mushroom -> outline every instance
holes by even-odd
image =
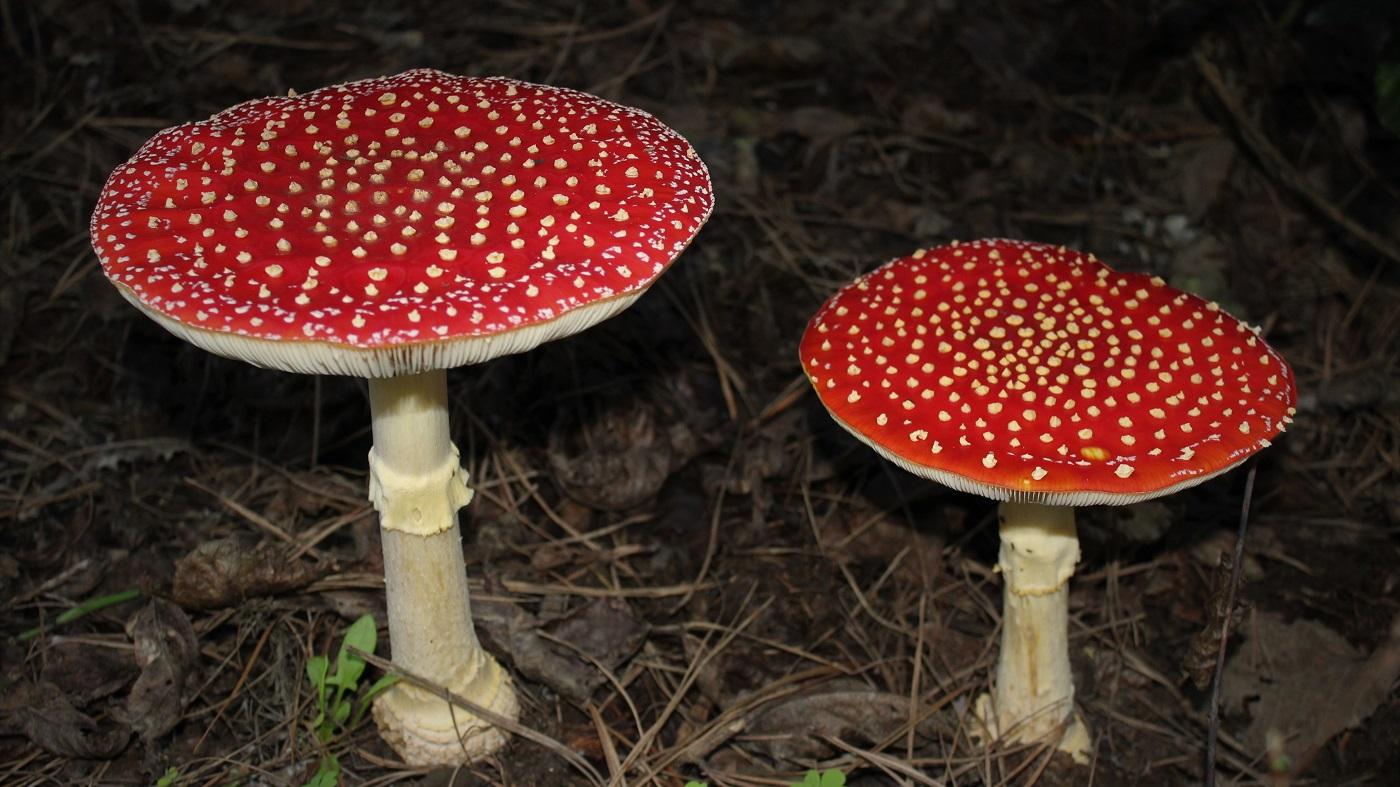
[[[450,436],[445,369],[485,361],[583,330],[631,305],[687,246],[711,212],[713,201],[707,170],[687,142],[652,116],[583,93],[500,78],[468,78],[422,69],[288,96],[248,101],[201,121],[161,131],[113,173],[102,192],[91,223],[92,242],[107,276],[127,300],[170,332],[213,353],[284,371],[367,377],[373,422],[369,490],[382,530],[390,638],[395,663],[505,718],[516,718],[519,704],[508,674],[480,647],[472,624],[457,513],[473,496]],[[502,729],[403,681],[378,699],[374,713],[383,735],[407,762],[418,765],[472,761],[496,751],[506,740]]]
[[[1194,486],[1238,465],[1284,430],[1295,412],[1296,386],[1290,366],[1252,329],[1203,299],[1169,288],[1161,278],[1116,271],[1089,254],[1049,245],[994,238],[922,250],[879,267],[834,294],[811,320],[800,343],[800,359],[819,397],[836,421],[895,465],[958,490],[998,500],[1001,543],[998,564],[1004,583],[1001,650],[991,698],[983,698],[979,715],[989,737],[1024,743],[1046,738],[1068,722],[1060,747],[1075,754],[1088,746],[1087,730],[1074,714],[1068,643],[1067,584],[1079,559],[1074,506],[1131,504]]]

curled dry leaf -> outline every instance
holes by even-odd
[[[639,398],[589,408],[563,408],[549,435],[548,457],[556,479],[570,497],[592,508],[603,510],[624,510],[645,502],[657,493],[674,467],[670,436],[658,427],[652,406]]]
[[[1221,551],[1213,580],[1213,585],[1208,611],[1209,617],[1206,627],[1195,634],[1183,659],[1183,671],[1198,689],[1204,689],[1211,683],[1220,650],[1222,637],[1238,626],[1244,611],[1240,601],[1240,592],[1243,588],[1244,578],[1240,578],[1240,586],[1234,593],[1236,604],[1233,608],[1229,602],[1234,563],[1233,552]]]
[[[1224,700],[1226,708],[1247,712],[1252,719],[1242,738],[1250,753],[1264,753],[1270,731],[1278,732],[1294,762],[1305,764],[1319,747],[1347,728],[1358,726],[1389,698],[1393,684],[1400,678],[1400,614],[1392,622],[1387,640],[1368,656],[1356,650],[1340,634],[1317,622],[1302,619],[1289,623],[1277,615],[1261,613],[1239,628],[1244,641],[1228,662],[1224,677]]]
[[[206,609],[235,605],[248,598],[282,593],[307,585],[320,577],[325,571],[306,562],[289,560],[281,546],[266,542],[256,543],[251,536],[241,534],[202,543],[177,563],[172,592],[173,598],[180,606],[190,609]]]
[[[909,698],[899,695],[863,687],[829,686],[766,705],[748,717],[747,733],[752,739],[750,746],[781,762],[796,765],[827,757],[835,750],[823,737],[833,737],[857,744],[870,744],[886,738],[908,720]]]
[[[62,687],[75,706],[82,707],[92,701],[111,695],[125,687],[137,676],[139,671],[128,653],[110,648],[93,648],[90,644],[80,641],[59,641],[50,643],[46,650],[41,676],[41,681]]]
[[[0,367],[4,366],[8,359],[13,340],[18,333],[21,321],[24,315],[24,311],[21,307],[25,296],[24,290],[17,286],[7,286],[0,289]]]
[[[22,735],[47,752],[62,757],[108,759],[116,756],[126,748],[131,732],[126,726],[105,722],[100,724],[76,708],[63,690],[51,683],[41,682],[35,684],[27,683],[9,687],[0,697],[0,735]]]
[[[186,706],[187,677],[198,656],[198,641],[188,618],[180,608],[172,603],[158,599],[153,601],[133,617],[128,626],[130,636],[134,639],[136,660],[141,671],[128,696],[125,710],[126,720],[142,739],[148,742],[170,731],[180,719]]]
[[[613,671],[640,646],[646,635],[646,626],[636,619],[626,602],[620,599],[596,599],[560,619],[546,624],[513,603],[484,600],[473,602],[474,617],[495,652],[505,655],[522,674],[551,688],[575,704],[582,706],[607,679],[594,663]]]

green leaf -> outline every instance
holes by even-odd
[[[1400,61],[1380,62],[1375,75],[1376,97],[1376,111],[1381,124],[1393,134],[1400,136]]]
[[[364,714],[372,704],[375,698],[399,681],[399,675],[385,675],[378,679],[367,691],[363,692],[358,702],[356,710],[350,724],[351,729],[357,728],[363,719]]]
[[[334,673],[327,678],[328,685],[336,687],[341,692],[354,689],[365,668],[365,663],[342,649],[337,657],[336,668]]]
[[[373,653],[376,647],[377,637],[377,628],[373,616],[366,613],[356,620],[346,631],[342,648],[352,647],[367,653]]]
[[[352,706],[350,700],[342,700],[336,704],[332,718],[335,725],[339,726],[343,726],[350,716],[352,710]]]
[[[845,787],[846,783],[845,774],[838,770],[833,769],[821,772],[810,770],[806,772],[802,781],[794,784],[790,787]]]
[[[305,783],[304,787],[338,787],[341,769],[337,757],[327,754],[321,759],[317,771],[310,780]]]
[[[308,678],[317,693],[318,704],[323,707],[325,698],[327,671],[329,666],[327,657],[322,655],[316,655],[307,660],[306,669]]]
[[[685,785],[685,787],[708,787],[708,783],[695,781],[691,780],[693,781],[688,781]]]
[[[68,623],[90,614],[112,606],[134,600],[141,596],[141,591],[137,589],[130,589],[103,596],[91,598],[63,612],[54,619],[53,625],[59,625]],[[16,637],[21,641],[29,641],[43,632],[43,627],[34,627],[23,632]]]
[[[174,766],[170,766],[160,778],[155,782],[155,787],[171,787],[179,777],[179,769]]]

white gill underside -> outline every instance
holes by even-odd
[[[1095,490],[1039,491],[1009,488],[978,482],[955,472],[931,467],[912,462],[886,449],[828,410],[835,422],[885,458],[910,473],[932,480],[957,491],[979,495],[989,499],[1006,502],[1034,503],[1052,506],[1125,505],[1165,496],[1200,484],[1232,469],[1247,459],[1248,455],[1243,456],[1237,461],[1216,471],[1187,478],[1170,486],[1138,493],[1118,493]]]
[[[194,327],[169,317],[147,306],[127,288],[118,284],[117,289],[127,300],[174,335],[209,352],[262,367],[297,373],[342,375],[369,378],[391,377],[479,363],[503,356],[527,351],[541,344],[580,332],[623,311],[645,293],[645,288],[567,311],[552,320],[488,336],[447,338],[365,349],[319,341],[272,340]]]

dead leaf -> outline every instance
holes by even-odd
[[[781,116],[781,126],[783,130],[798,134],[812,140],[820,146],[858,133],[861,129],[862,123],[859,117],[824,106],[805,106],[783,112]]]
[[[542,625],[539,619],[514,604],[491,601],[474,602],[474,620],[495,646],[493,650],[506,656],[522,674],[551,688],[577,705],[583,705],[607,679],[592,662],[613,671],[640,646],[646,635],[646,627],[635,618],[626,602],[620,599],[596,599],[558,620]]]
[[[74,707],[68,696],[53,683],[41,682],[36,684],[26,683],[8,687],[0,697],[0,735],[22,735],[47,752],[62,757],[110,759],[125,749],[131,733],[127,727],[110,723],[100,724]]]
[[[1232,551],[1221,551],[1219,555],[1214,577],[1208,613],[1209,617],[1206,627],[1194,634],[1182,663],[1183,670],[1198,689],[1203,689],[1211,683],[1219,656],[1222,639],[1228,631],[1236,628],[1245,610],[1239,602],[1244,583],[1243,575],[1239,581],[1239,586],[1232,590],[1234,558]]]
[[[235,605],[250,597],[273,595],[305,586],[320,577],[324,572],[321,568],[301,561],[288,560],[282,547],[268,542],[257,543],[247,533],[202,543],[177,563],[172,592],[173,598],[180,606],[191,609],[205,609]]]
[[[548,456],[555,477],[569,497],[598,510],[625,510],[653,498],[673,469],[671,441],[666,433],[659,429],[652,406],[639,399],[599,405],[595,408],[562,408],[549,436]]]
[[[43,681],[63,688],[75,704],[80,707],[92,701],[112,694],[129,684],[139,673],[129,654],[123,651],[109,648],[95,648],[85,642],[59,641],[47,647],[41,676]]]
[[[125,707],[125,721],[147,742],[164,735],[178,723],[186,706],[186,684],[188,673],[198,656],[198,641],[188,618],[180,607],[157,598],[134,616],[128,627],[135,644],[136,660],[142,671],[133,686]]]
[[[900,125],[903,130],[914,135],[929,134],[965,134],[978,130],[979,121],[975,112],[950,109],[942,97],[931,94],[917,94],[907,98],[905,108],[900,116]]]
[[[561,619],[550,622],[544,627],[553,637],[611,670],[619,665],[640,646],[647,633],[647,627],[635,617],[626,601],[618,598],[601,598],[590,601]]]
[[[1165,505],[1155,500],[1131,505],[1110,507],[1113,515],[1108,520],[1110,527],[1119,535],[1135,544],[1150,544],[1159,541],[1170,527],[1173,520],[1172,511]],[[1212,553],[1212,565],[1215,559]]]
[[[891,516],[886,512],[871,508],[851,506],[834,512],[818,521],[818,535],[823,549],[842,562],[888,564],[899,558],[897,573],[919,583],[935,581],[943,571],[944,539],[938,531],[929,532],[912,526]]]
[[[1239,651],[1229,660],[1224,677],[1224,700],[1227,710],[1247,712],[1252,719],[1242,739],[1252,753],[1264,753],[1268,732],[1278,730],[1293,761],[1305,764],[1319,747],[1344,730],[1359,725],[1389,697],[1391,688],[1400,676],[1400,615],[1392,621],[1388,639],[1368,657],[1350,645],[1341,635],[1318,622],[1301,619],[1288,624],[1278,615],[1258,612],[1241,630],[1244,640]]]
[[[26,293],[20,286],[7,286],[0,289],[0,368],[6,364],[14,338],[17,334],[24,315],[22,307]]]
[[[1181,161],[1180,173],[1180,186],[1183,203],[1190,217],[1199,218],[1207,212],[1217,199],[1235,158],[1235,145],[1231,140],[1224,138],[1213,138],[1189,145],[1185,150],[1178,152],[1177,158]]]
[[[767,705],[749,716],[746,734],[753,738],[748,745],[782,762],[793,764],[808,762],[830,756],[834,749],[823,737],[835,737],[858,745],[874,743],[888,736],[909,718],[909,697],[862,687],[838,687],[829,685],[819,690]]]
[[[1216,567],[1221,554],[1233,555],[1237,532],[1232,529],[1221,529],[1213,532],[1194,544],[1189,549],[1189,555],[1206,568]],[[1266,573],[1262,565],[1252,553],[1261,552],[1265,530],[1261,528],[1251,528],[1246,541],[1246,550],[1242,576],[1247,581],[1253,582],[1264,578]]]

